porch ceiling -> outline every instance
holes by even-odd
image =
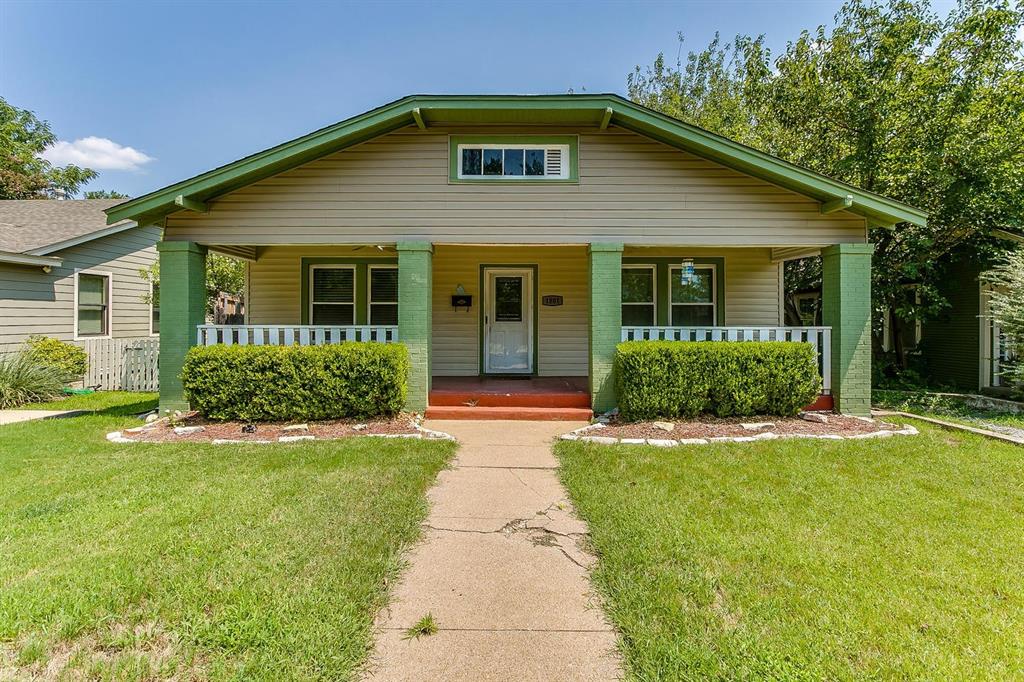
[[[413,95],[170,186],[107,209],[108,223],[130,218],[143,225],[180,210],[206,211],[209,200],[315,159],[407,126],[503,124],[566,125],[600,128],[617,125],[820,201],[824,213],[837,207],[865,216],[873,226],[890,226],[902,222],[925,224],[926,212],[814,172],[636,104],[614,94],[593,95]]]

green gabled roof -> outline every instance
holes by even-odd
[[[538,124],[576,126],[619,126],[817,200],[830,206],[865,216],[871,225],[890,226],[903,221],[923,226],[928,215],[919,209],[849,185],[641,106],[614,94],[565,95],[417,95],[409,96],[274,147],[107,209],[108,224],[129,218],[143,224],[182,209],[183,205],[193,206],[326,155],[410,125]]]

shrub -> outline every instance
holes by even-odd
[[[632,420],[656,418],[693,417],[703,413],[712,413],[720,417],[762,414],[793,415],[812,402],[820,392],[821,385],[815,352],[810,344],[794,342],[715,342],[632,341],[618,344],[615,362],[615,376],[621,413],[624,418]]]
[[[66,376],[47,365],[40,363],[28,350],[0,356],[0,409],[10,408],[33,402],[40,402],[62,396]]]
[[[405,403],[409,365],[408,352],[404,344],[350,343],[315,346],[212,346],[192,348],[187,355],[182,373],[183,387],[192,407],[208,418],[219,420],[264,421],[269,420],[309,420],[392,415],[400,411]]]
[[[32,335],[27,340],[28,352],[38,363],[52,368],[63,376],[66,381],[81,377],[85,374],[87,367],[87,352],[82,348],[70,343],[63,342],[57,339],[40,335]]]

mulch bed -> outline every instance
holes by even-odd
[[[411,435],[419,433],[413,424],[413,417],[409,414],[400,414],[392,419],[360,420],[349,419],[318,422],[302,422],[308,426],[308,430],[284,430],[287,426],[299,424],[301,422],[265,422],[250,424],[235,421],[223,422],[209,421],[193,411],[172,424],[163,420],[150,427],[140,427],[141,430],[127,430],[125,435],[135,441],[150,442],[209,442],[214,440],[259,441],[277,441],[280,436],[313,436],[318,440],[374,435]],[[175,427],[191,427],[202,426],[202,431],[179,434],[175,432]],[[356,429],[357,424],[365,428]]]
[[[711,416],[703,416],[684,421],[675,421],[673,430],[669,431],[654,426],[654,422],[643,422],[627,423],[612,421],[603,428],[593,431],[589,435],[616,438],[643,439],[686,439],[755,436],[759,433],[770,432],[780,436],[791,435],[830,435],[849,436],[887,430],[897,431],[901,426],[879,421],[872,421],[825,412],[827,423],[817,423],[797,417],[777,417],[771,416],[719,418]],[[757,429],[744,429],[740,424],[771,423],[768,427]]]

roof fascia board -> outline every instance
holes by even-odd
[[[121,223],[115,224],[94,232],[65,240],[34,249],[25,252],[26,254],[42,256],[64,249],[79,245],[93,240],[120,233],[139,226],[134,220]]]
[[[51,267],[58,267],[62,264],[63,260],[59,257],[40,256],[22,253],[17,253],[5,251],[0,251],[0,262],[18,265],[39,266],[44,268]]]

